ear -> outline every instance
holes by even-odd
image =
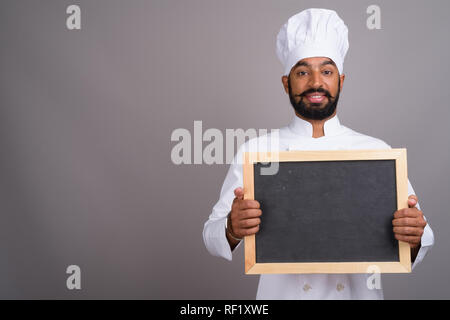
[[[289,94],[288,78],[288,76],[284,76],[286,75],[282,76],[282,78],[281,78],[284,89],[287,95],[288,94]]]
[[[341,74],[343,75],[340,75],[340,90],[341,92],[344,84],[345,77],[345,74]]]

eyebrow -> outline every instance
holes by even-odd
[[[304,61],[299,61],[294,67],[294,69],[301,66],[310,67],[312,66],[308,63]],[[336,68],[336,64],[331,60],[327,60],[323,62],[319,65],[322,66],[330,64],[335,66]]]

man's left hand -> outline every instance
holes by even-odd
[[[394,213],[394,218],[392,222],[393,226],[393,231],[396,239],[402,241],[409,243],[409,244],[412,249],[416,249],[420,246],[421,242],[421,237],[424,232],[424,229],[427,224],[425,220],[422,212],[415,207],[418,202],[417,196],[411,194],[408,198],[408,208],[403,209],[399,210]]]

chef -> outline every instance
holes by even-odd
[[[337,106],[344,82],[343,65],[345,56],[349,47],[347,27],[335,11],[323,9],[307,9],[291,17],[282,27],[278,34],[276,44],[277,54],[284,67],[284,72],[281,80],[285,91],[289,98],[295,114],[291,123],[279,130],[278,150],[329,150],[390,149],[389,145],[382,140],[359,133],[341,124],[337,115]],[[242,161],[242,152],[247,151],[254,145],[262,145],[255,138],[242,145],[229,169],[221,190],[220,197],[204,226],[203,236],[206,247],[211,254],[231,261],[233,252],[245,236],[256,234],[264,215],[257,200],[244,200]],[[383,299],[383,291],[381,286],[369,286],[367,281],[370,274],[266,274],[260,276],[256,299]],[[412,270],[421,262],[429,249],[434,243],[434,235],[423,214],[412,186],[408,180],[408,208],[397,211],[393,214],[392,229],[396,239],[407,242],[411,248]]]

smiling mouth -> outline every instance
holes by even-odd
[[[321,103],[325,100],[326,96],[322,94],[310,94],[312,95],[307,95],[306,98],[307,98],[309,102],[314,103]]]

